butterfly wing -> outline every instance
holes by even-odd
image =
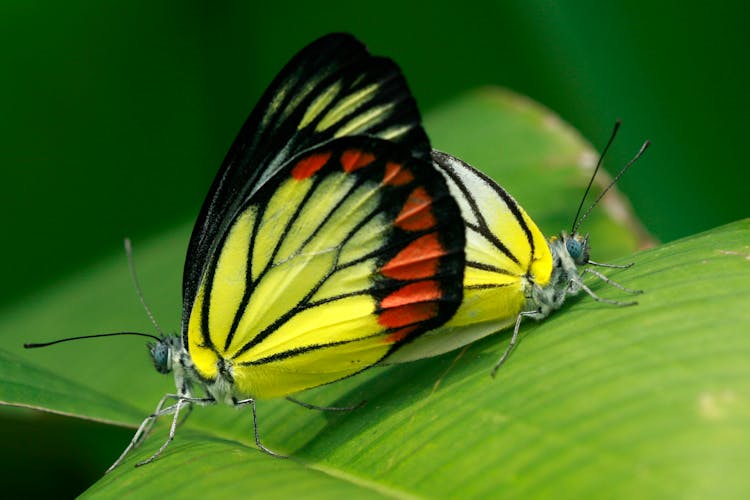
[[[490,178],[459,159],[445,153],[432,150],[433,164],[443,175],[460,207],[466,228],[466,264],[464,278],[462,304],[454,316],[442,326],[425,334],[387,358],[387,362],[392,363],[414,360],[443,353],[465,345],[508,326],[515,321],[525,302],[524,284],[529,278],[542,287],[549,282],[552,272],[552,255],[546,240],[534,222],[510,195]]]
[[[465,242],[460,210],[445,182],[426,161],[413,157],[407,149],[377,138],[351,137],[338,139],[297,156],[263,184],[245,204],[202,275],[188,327],[188,350],[200,377],[209,382],[229,372],[237,393],[258,398],[281,396],[334,381],[361,371],[430,329],[440,325],[453,315],[461,300]]]
[[[360,42],[347,34],[332,34],[320,38],[303,49],[287,63],[265,92],[238,134],[209,190],[193,230],[184,267],[182,333],[186,334],[187,323],[198,289],[200,279],[222,240],[238,218],[242,207],[292,158],[302,152],[336,138],[351,135],[364,135],[378,137],[403,145],[417,158],[429,158],[429,146],[415,102],[398,67],[390,59],[372,56]]]

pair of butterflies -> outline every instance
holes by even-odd
[[[575,233],[547,241],[529,216],[504,190],[480,172],[452,156],[432,150],[414,100],[398,67],[390,59],[372,56],[359,41],[346,34],[331,34],[316,40],[292,58],[267,89],[235,140],[205,199],[190,239],[184,270],[181,335],[163,336],[149,346],[157,371],[174,374],[178,394],[165,396],[112,469],[144,438],[158,416],[173,415],[169,440],[145,464],[158,456],[174,436],[180,410],[186,406],[225,403],[255,409],[256,399],[281,397],[348,377],[376,364],[402,362],[438,355],[514,324],[513,345],[522,317],[542,318],[561,305],[566,296],[582,289],[597,298],[582,282],[578,267],[588,263],[588,241]],[[256,445],[270,453],[260,442],[255,426]]]

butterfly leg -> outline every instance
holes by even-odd
[[[154,411],[143,423],[149,422],[144,426],[142,425],[143,429],[139,438],[133,447],[139,446],[141,441],[149,434],[158,417],[163,414],[162,412],[165,404],[169,399],[179,400],[180,396],[176,394],[167,394],[161,398]],[[138,436],[138,431],[134,439],[135,440]]]
[[[595,270],[588,268],[584,268],[583,271],[592,274],[606,283],[627,293],[634,294],[639,294],[643,293],[643,290],[638,290],[630,289],[610,279],[601,273]]]
[[[344,407],[323,406],[319,406],[304,402],[291,397],[287,395],[286,399],[291,402],[299,405],[307,409],[324,411],[343,412],[352,411],[361,407],[366,403],[365,399],[356,405]]]
[[[135,466],[138,467],[149,463],[158,458],[168,445],[174,439],[175,431],[180,411],[184,403],[184,399],[178,399],[176,404],[166,409],[172,411],[174,416],[173,417],[168,438],[159,449],[152,456],[145,460],[136,463]]]
[[[581,282],[579,282],[578,285],[582,289],[590,296],[596,301],[622,307],[626,306],[630,306],[637,305],[637,301],[624,302],[610,299],[606,299],[601,297],[596,294],[587,286]]]
[[[114,463],[106,470],[105,474],[110,472],[118,466],[119,466],[130,451],[140,445],[142,441],[152,428],[157,418],[165,413],[163,407],[166,402],[171,399],[175,399],[179,400],[180,396],[176,394],[166,394],[158,403],[153,413],[144,419],[129,444]],[[173,407],[171,405],[168,409]]]
[[[185,397],[183,396],[178,398],[175,404],[162,410],[157,416],[169,414],[173,414],[172,422],[167,440],[163,444],[152,456],[145,460],[139,462],[135,464],[136,468],[152,462],[160,456],[169,444],[173,441],[179,420],[179,415],[182,408],[186,407],[190,410],[193,404],[197,404],[201,406],[207,406],[215,403],[215,399],[211,398],[203,398]]]
[[[184,412],[183,413],[182,419],[180,421],[177,425],[178,427],[182,425],[187,419],[192,412],[193,408],[193,406],[192,401],[191,403],[187,405]]]
[[[624,265],[620,265],[604,263],[596,262],[588,259],[587,264],[602,267],[620,269],[627,269],[633,266],[635,264],[633,263],[626,264]]]
[[[534,311],[523,311],[518,314],[513,333],[510,343],[501,357],[494,366],[491,372],[491,376],[494,378],[498,370],[508,357],[516,344],[520,327],[523,317],[527,316],[532,317],[537,315],[542,311],[536,310]]]
[[[287,456],[279,454],[267,448],[261,443],[259,433],[257,421],[257,412],[255,400],[251,398],[243,400],[235,401],[234,406],[239,407],[250,405],[252,412],[253,427],[254,433],[255,443],[258,448],[265,453],[278,458],[288,458]]]

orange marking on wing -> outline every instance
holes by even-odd
[[[379,324],[391,328],[398,328],[403,326],[410,325],[433,318],[438,315],[438,304],[434,302],[422,302],[399,307],[388,309],[380,313],[378,320]]]
[[[394,308],[416,303],[433,301],[439,299],[442,295],[438,282],[434,280],[427,280],[408,284],[391,293],[380,302],[380,306],[385,309],[390,308]]]
[[[408,245],[382,267],[380,273],[384,276],[395,279],[404,280],[408,280],[424,278],[433,276],[436,272],[440,258],[446,254],[445,250],[438,240],[437,233],[430,233],[415,240]]]
[[[395,220],[394,224],[400,228],[409,231],[416,231],[428,229],[436,224],[436,220],[431,210],[432,198],[422,186],[414,189],[410,194],[400,213]]]
[[[323,167],[331,156],[331,152],[324,152],[315,154],[302,159],[294,166],[291,173],[294,178],[300,180],[310,177]]]
[[[366,166],[370,164],[375,160],[375,156],[371,153],[364,152],[360,150],[347,150],[341,154],[341,164],[344,171],[349,173]]]
[[[385,173],[383,181],[383,184],[394,186],[401,186],[413,181],[414,177],[411,171],[397,163],[388,161],[386,164]]]
[[[392,332],[383,339],[384,343],[389,343],[387,344],[395,343],[405,338],[412,332],[416,329],[416,326],[412,326],[410,327],[406,327]]]

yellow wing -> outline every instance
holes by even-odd
[[[361,42],[346,34],[334,33],[322,37],[304,48],[287,63],[266,90],[237,136],[211,186],[195,224],[188,248],[183,280],[183,311],[181,333],[186,334],[187,323],[198,289],[200,277],[247,201],[285,165],[297,155],[337,138],[355,135],[378,137],[404,146],[415,156],[428,160],[430,147],[415,102],[397,65],[390,59],[371,55]]]
[[[389,363],[404,362],[440,354],[463,346],[512,324],[526,301],[527,287],[531,281],[543,287],[549,283],[553,267],[552,255],[546,240],[534,222],[507,192],[486,176],[461,160],[444,153],[432,150],[433,164],[448,181],[450,192],[458,201],[466,229],[466,263],[463,286],[463,300],[456,314],[442,326],[421,336],[392,354],[385,361]]]
[[[234,386],[234,392],[256,398],[281,396],[350,376],[378,362],[391,351],[448,319],[460,304],[464,238],[459,209],[443,181],[427,162],[413,158],[406,150],[383,140],[355,137],[336,140],[293,160],[259,190],[231,227],[215,259],[206,266],[189,319],[187,347],[198,374],[205,382],[222,377]]]

